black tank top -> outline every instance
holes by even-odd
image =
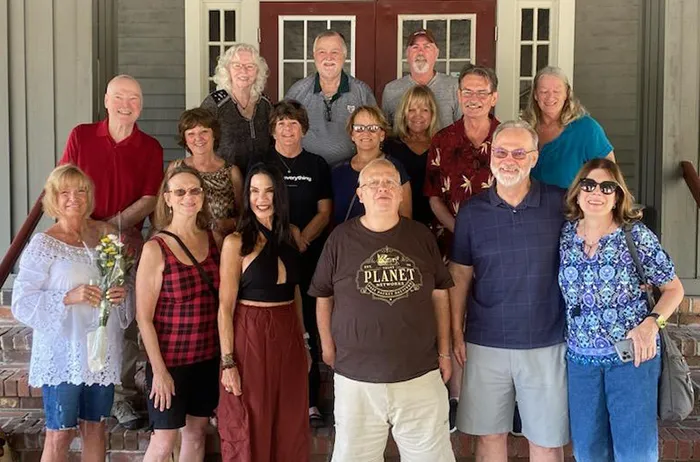
[[[245,270],[241,276],[238,298],[245,300],[267,302],[281,302],[294,300],[295,292],[295,287],[298,283],[299,275],[298,261],[299,255],[298,251],[285,242],[277,245],[271,231],[261,225],[259,229],[266,239],[266,243],[258,255]],[[286,268],[286,282],[278,285],[278,257]]]

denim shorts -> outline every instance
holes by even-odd
[[[64,382],[55,386],[42,386],[43,403],[47,429],[52,430],[70,429],[78,426],[78,419],[90,422],[100,422],[102,418],[110,416],[114,397],[114,385],[105,386],[96,384],[88,385],[83,384],[77,385]]]

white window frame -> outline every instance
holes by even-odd
[[[575,20],[575,8],[576,0],[499,0],[497,4],[497,30],[496,71],[499,78],[499,96],[496,108],[496,116],[501,120],[507,120],[517,118],[519,113],[520,57],[520,32],[521,10],[527,8],[550,8],[550,35],[549,64],[560,67],[566,74],[573,85]]]
[[[350,42],[350,59],[346,56],[345,62],[350,61],[350,74],[355,76],[356,62],[356,23],[357,19],[355,15],[280,15],[278,18],[278,97],[280,100],[284,98],[284,63],[302,63],[304,67],[304,76],[306,77],[308,63],[314,61],[313,57],[307,59],[306,54],[308,47],[307,23],[310,21],[318,22],[325,20],[327,24],[327,29],[331,29],[331,22],[336,21],[350,21],[351,31],[351,37],[346,37]],[[304,55],[302,59],[284,59],[284,23],[287,21],[303,21],[304,25],[303,29],[304,37],[303,51]]]
[[[438,62],[444,62],[448,63],[453,60],[459,60],[449,58],[448,53],[450,41],[450,20],[457,19],[455,20],[466,19],[471,20],[472,25],[471,29],[470,46],[472,47],[469,62],[473,63],[476,62],[476,41],[477,15],[473,13],[469,14],[437,14],[433,15],[413,14],[402,14],[397,16],[397,68],[396,79],[401,78],[403,73],[403,63],[405,60],[405,48],[403,48],[403,22],[406,20],[422,20],[424,29],[428,21],[433,20],[447,20],[446,39],[446,50],[440,50],[444,57],[438,56]]]
[[[185,0],[185,84],[186,88],[185,103],[187,108],[199,106],[209,92],[209,64],[207,60],[209,43],[208,38],[208,15],[210,10],[219,9],[236,10],[236,34],[235,41],[247,43],[259,46],[259,0]],[[224,42],[222,29],[222,42]]]

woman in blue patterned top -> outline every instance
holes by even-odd
[[[576,177],[566,196],[566,214],[569,221],[564,225],[560,241],[560,260],[559,283],[566,304],[568,381],[571,434],[575,457],[578,462],[632,461],[641,462],[658,460],[657,400],[660,365],[658,332],[683,298],[683,288],[675,272],[674,265],[654,234],[640,221],[641,211],[633,208],[633,198],[626,185],[618,166],[608,159],[596,159],[586,163]],[[643,279],[639,276],[625,240],[624,226],[629,226],[645,272]],[[623,363],[618,357],[614,345],[625,338],[633,340],[634,362]],[[646,282],[660,288],[661,296],[651,314],[642,287]]]

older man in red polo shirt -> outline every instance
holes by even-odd
[[[158,141],[140,130],[136,123],[142,108],[142,92],[139,84],[132,76],[120,75],[109,81],[104,101],[108,116],[105,120],[95,123],[77,125],[70,134],[60,164],[71,163],[78,165],[95,183],[93,218],[111,222],[116,225],[120,222],[127,241],[139,251],[143,241],[141,230],[145,219],[154,209],[158,190],[163,177],[163,150]],[[141,419],[128,400],[137,394],[134,378],[138,350],[136,326],[134,322],[125,332],[122,374],[122,385],[116,389],[113,413],[122,425],[128,428],[137,428],[142,424]]]

